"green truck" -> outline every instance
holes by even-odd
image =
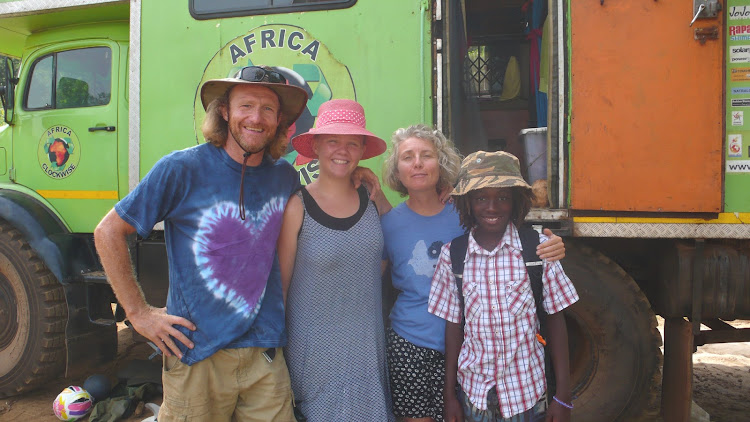
[[[750,151],[743,143],[745,107],[750,107],[750,50],[744,46],[750,22],[739,0],[689,2],[589,0],[256,0],[241,2],[226,0],[0,0],[0,54],[6,56],[5,86],[0,87],[5,122],[0,127],[0,398],[29,391],[55,376],[75,373],[116,356],[116,322],[124,320],[96,255],[92,232],[102,216],[134,187],[160,157],[203,141],[199,128],[204,113],[198,94],[202,82],[253,64],[270,64],[308,92],[309,104],[291,132],[301,133],[312,127],[320,104],[332,98],[356,98],[368,112],[368,128],[385,140],[397,128],[420,122],[435,125],[454,140],[464,155],[477,150],[506,150],[520,157],[528,177],[541,191],[542,203],[529,214],[528,222],[553,228],[567,240],[565,267],[582,299],[567,311],[576,421],[651,420],[661,413],[665,420],[686,420],[691,400],[692,353],[696,344],[750,339],[748,331],[734,329],[726,321],[750,316]],[[163,228],[158,225],[148,238],[132,238],[132,262],[150,304],[164,305],[168,286]],[[297,167],[302,184],[317,178],[317,162],[299,155],[290,147],[286,158]],[[655,321],[657,313],[666,319],[665,359]],[[380,174],[382,156],[363,162]],[[403,199],[388,191],[393,203]]]

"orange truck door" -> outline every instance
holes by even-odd
[[[570,1],[570,117],[570,206],[577,210],[660,212],[701,212],[714,213],[722,211],[723,105],[723,12],[716,1],[597,0],[593,1]],[[689,26],[695,14],[692,3],[704,3],[703,9],[693,25]]]

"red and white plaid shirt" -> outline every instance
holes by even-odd
[[[466,319],[463,342],[458,361],[458,381],[473,404],[480,409],[487,409],[487,392],[496,385],[501,415],[507,418],[532,408],[546,390],[543,346],[537,341],[538,321],[530,282],[521,252],[522,248],[517,229],[511,222],[497,247],[489,252],[478,245],[472,234],[469,238],[462,283]],[[429,300],[429,312],[454,323],[460,323],[460,308],[457,287],[452,269],[449,248],[449,243],[442,247],[432,282]],[[544,307],[548,314],[558,313],[578,300],[577,292],[558,261],[544,264],[543,282],[544,290]],[[540,235],[540,243],[548,239]]]

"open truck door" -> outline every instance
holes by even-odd
[[[602,5],[585,2],[570,2],[570,205],[574,210],[717,213],[722,211],[723,105],[723,14],[717,1],[624,3],[604,0]]]

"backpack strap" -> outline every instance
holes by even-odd
[[[543,272],[543,260],[537,256],[536,249],[540,242],[539,233],[532,228],[524,227],[520,227],[518,231],[522,247],[522,254],[530,281],[540,323],[543,323],[547,314],[544,310],[543,305],[543,284],[542,280]]]
[[[518,230],[522,246],[522,255],[525,262],[527,272],[529,276],[531,286],[536,306],[537,316],[539,321],[540,327],[539,333],[545,341],[548,337],[547,324],[547,314],[543,306],[543,261],[537,256],[536,249],[540,242],[539,234],[536,230],[526,227],[521,227]],[[545,372],[547,387],[548,397],[553,396],[556,388],[555,377],[549,349],[545,344]]]
[[[450,244],[449,248],[452,270],[456,280],[456,285],[458,290],[459,304],[461,315],[462,327],[464,322],[464,299],[462,289],[463,274],[466,254],[467,254],[468,246],[469,233],[466,233],[453,239]]]

